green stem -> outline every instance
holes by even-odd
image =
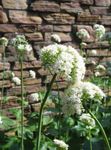
[[[24,95],[23,86],[23,61],[21,57],[20,61],[21,67],[21,150],[24,150],[24,100],[23,93]]]
[[[108,139],[104,130],[101,124],[94,114],[89,110],[88,111],[89,113],[92,117],[97,123],[101,130],[105,143],[108,149],[109,150],[111,150],[111,149]]]
[[[49,85],[46,93],[42,102],[40,109],[39,117],[38,126],[38,133],[37,131],[38,135],[37,141],[36,144],[36,148],[35,146],[36,150],[40,150],[40,147],[41,135],[42,121],[43,109],[46,101],[48,97],[51,90],[51,88],[53,84],[57,74],[54,74],[54,75]]]
[[[92,150],[92,146],[91,137],[91,133],[89,133],[90,139],[89,138],[90,146],[90,150]]]

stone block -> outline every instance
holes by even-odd
[[[61,3],[61,10],[68,13],[79,13],[83,11],[80,5],[80,3],[70,2],[72,3]]]
[[[9,10],[9,17],[12,23],[16,23],[29,24],[41,24],[42,23],[42,19],[38,16],[37,15],[36,17],[34,13],[29,13],[25,11],[13,10]]]
[[[69,25],[54,25],[53,29],[55,33],[56,32],[71,32],[71,26]]]
[[[80,0],[79,2],[82,4],[89,5],[93,5],[94,4],[94,0]]]
[[[32,10],[34,11],[47,12],[60,12],[60,8],[59,4],[55,3],[56,2],[42,1],[36,1],[32,3],[31,6]]]
[[[38,32],[34,32],[36,33],[26,33],[25,35],[29,41],[43,41],[43,38],[42,33]]]
[[[2,3],[4,8],[13,9],[26,9],[28,7],[27,2],[27,0],[18,0],[20,1],[16,0],[2,0]]]
[[[0,32],[5,32],[3,33],[8,32],[8,33],[11,32],[17,32],[18,30],[16,26],[12,24],[0,24]]]
[[[0,23],[7,23],[8,22],[8,18],[6,14],[3,10],[0,10]]]
[[[27,33],[31,33],[37,31],[38,30],[38,26],[36,25],[27,25],[29,24],[25,25],[23,24],[19,26],[18,29],[19,32]]]
[[[68,14],[66,14],[60,13],[62,14],[58,13],[50,13],[52,14],[43,15],[43,19],[48,23],[55,24],[73,24],[75,21],[75,17],[72,16]]]
[[[38,31],[43,32],[52,32],[53,30],[53,25],[38,25]]]
[[[111,25],[111,16],[102,16],[101,23],[104,25]]]
[[[91,14],[96,15],[107,15],[108,11],[109,11],[109,7],[97,7],[91,6],[90,8]]]
[[[110,6],[111,5],[111,1],[109,0],[95,0],[95,5],[98,6]]]

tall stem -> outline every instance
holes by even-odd
[[[89,143],[90,141],[90,150],[92,150],[92,146],[91,137],[91,133],[89,133],[90,138]]]
[[[111,150],[111,149],[108,139],[104,130],[101,124],[94,114],[89,110],[88,111],[89,113],[92,117],[97,123],[101,130],[105,143],[108,149],[109,150]]]
[[[46,93],[42,102],[40,109],[39,117],[38,126],[38,133],[37,131],[38,135],[38,136],[36,144],[36,148],[35,146],[36,150],[40,150],[40,146],[41,136],[42,122],[43,109],[46,101],[51,90],[53,84],[55,80],[57,74],[54,74],[54,75],[49,85]]]
[[[21,150],[24,150],[24,100],[23,93],[24,95],[23,82],[23,60],[21,57],[20,61],[21,67]]]

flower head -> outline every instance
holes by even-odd
[[[54,73],[56,73],[65,80],[68,81],[73,82],[78,81],[84,78],[85,72],[85,64],[83,59],[80,55],[73,47],[69,46],[67,46],[59,44],[55,44],[47,46],[42,49],[41,49],[40,53],[40,57],[42,61],[44,66],[48,68]]]
[[[87,126],[89,126],[87,127],[91,129],[94,128],[96,125],[95,120],[92,118],[90,114],[84,113],[80,116],[79,120]]]
[[[96,68],[98,70],[105,71],[106,69],[103,65],[99,64]]]
[[[39,100],[39,94],[37,93],[32,93],[31,95],[30,93],[29,99],[34,102],[40,101]]]
[[[28,43],[25,47],[26,51],[28,52],[32,51],[32,46],[29,44]]]
[[[104,35],[105,33],[105,29],[103,25],[95,24],[93,28],[95,32],[96,37],[97,39],[101,39]]]
[[[79,38],[83,40],[85,39],[89,39],[90,37],[90,36],[87,30],[85,29],[80,29],[76,34],[78,37]]]
[[[92,50],[91,53],[93,55],[97,55],[97,51],[96,50]]]
[[[4,37],[0,38],[0,45],[2,45],[6,47],[8,44],[8,39]]]
[[[55,42],[60,43],[61,41],[60,37],[58,36],[60,35],[54,34],[51,35],[51,40]]]
[[[35,71],[31,70],[30,69],[29,73],[32,78],[36,78],[36,74]]]
[[[12,80],[16,85],[20,85],[21,84],[21,80],[17,77],[13,77]]]
[[[56,145],[64,150],[68,150],[68,146],[69,147],[64,141],[56,139],[54,139],[54,141],[55,145]]]

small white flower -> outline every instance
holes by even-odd
[[[83,42],[82,41],[81,46],[87,46],[87,43]]]
[[[82,122],[87,126],[89,126],[87,127],[91,129],[94,128],[96,125],[95,120],[92,118],[90,114],[84,113],[79,117],[81,118],[79,118],[81,122]]]
[[[24,51],[25,49],[25,45],[24,44],[21,44],[17,45],[17,50],[20,51]]]
[[[104,36],[105,32],[105,27],[103,25],[95,24],[93,28],[95,32],[97,40],[98,39],[100,39]]]
[[[96,71],[98,72],[95,72],[95,76],[98,77],[96,76],[100,76],[100,72]]]
[[[11,72],[12,79],[14,76],[15,78],[15,76],[14,72]]]
[[[59,43],[61,42],[61,40],[59,36],[59,35],[56,34],[52,34],[51,37],[52,41]]]
[[[37,93],[32,93],[31,95],[30,93],[29,99],[34,102],[37,101],[35,102],[39,101],[39,94]]]
[[[25,47],[25,50],[28,52],[32,51],[32,46],[29,44],[28,43]]]
[[[0,117],[0,126],[3,122],[1,116]]]
[[[31,70],[29,72],[30,75],[33,79],[36,78],[36,74],[35,71]]]
[[[16,85],[20,85],[21,84],[21,80],[17,77],[13,77],[12,80]]]
[[[8,39],[4,37],[0,38],[0,45],[2,45],[7,46],[8,44]]]
[[[91,54],[96,55],[97,53],[97,51],[95,50],[91,50]]]
[[[99,65],[95,68],[98,70],[102,70],[105,71],[106,69],[103,65]]]
[[[68,150],[68,146],[69,147],[64,141],[56,139],[53,140],[56,145],[64,150]]]
[[[93,59],[91,62],[91,64],[96,65],[96,63]]]
[[[79,37],[78,38],[85,40],[83,39],[89,39],[90,37],[90,36],[87,30],[85,29],[81,29],[75,34]]]

